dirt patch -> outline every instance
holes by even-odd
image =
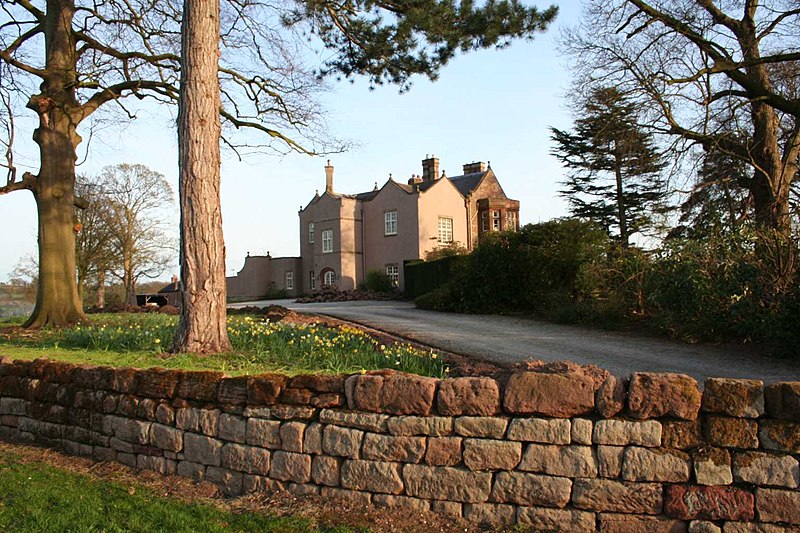
[[[183,501],[209,504],[226,511],[235,513],[250,512],[281,516],[302,517],[317,525],[326,527],[345,526],[381,532],[402,532],[417,533],[450,532],[458,531],[472,533],[486,530],[464,521],[431,513],[414,511],[407,509],[392,509],[357,506],[346,502],[313,496],[295,496],[285,492],[261,493],[234,498],[223,498],[215,486],[207,482],[196,483],[186,478],[175,476],[163,476],[153,472],[136,470],[115,462],[95,462],[88,459],[69,456],[48,449],[4,442],[0,442],[0,464],[9,462],[9,456],[16,463],[42,463],[96,480],[112,482],[126,487],[131,494],[143,486],[159,495]]]

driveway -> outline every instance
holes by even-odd
[[[440,349],[500,363],[510,363],[531,359],[539,359],[548,361],[567,360],[582,364],[595,364],[621,377],[637,371],[686,373],[701,381],[707,377],[726,377],[759,379],[766,382],[783,381],[800,381],[800,365],[786,361],[766,358],[743,346],[688,345],[669,340],[619,332],[611,332],[581,327],[555,324],[526,318],[489,315],[466,315],[417,310],[411,302],[378,302],[374,301],[298,304],[291,300],[241,303],[234,306],[278,304],[297,311],[327,315],[365,325],[410,339]]]

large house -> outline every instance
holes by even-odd
[[[519,202],[506,196],[489,164],[473,163],[463,165],[463,175],[450,177],[439,171],[439,159],[431,156],[422,161],[422,174],[400,183],[391,178],[380,188],[376,186],[372,191],[356,194],[337,193],[334,189],[334,169],[329,160],[325,168],[326,184],[323,194],[317,193],[300,213],[300,258],[247,257],[243,268],[236,277],[228,278],[228,296],[236,300],[258,298],[283,290],[287,296],[294,296],[325,286],[333,285],[344,290],[356,288],[372,270],[387,274],[402,291],[404,286],[403,265],[405,261],[424,258],[427,253],[439,247],[457,243],[471,250],[487,232],[519,229]]]

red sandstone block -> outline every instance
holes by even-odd
[[[500,409],[500,389],[496,380],[486,377],[465,377],[444,380],[440,384],[437,396],[437,409],[440,415],[451,416],[469,415],[478,416],[492,416],[498,413]]]
[[[279,398],[279,402],[291,405],[309,405],[314,395],[312,391],[307,389],[289,387],[282,390]]]
[[[757,504],[760,520],[766,522],[779,522],[800,525],[800,493],[796,490],[790,490],[768,489],[760,488],[756,490]]]
[[[438,380],[432,378],[400,373],[384,373],[384,375],[352,375],[347,381],[351,383],[353,401],[356,408],[368,411],[401,415],[406,414],[413,414],[426,416],[431,413]]]
[[[287,377],[282,375],[276,374],[267,373],[250,377],[247,383],[247,401],[249,405],[259,406],[264,405],[274,405],[287,381]]]
[[[63,384],[68,383],[72,383],[77,370],[77,365],[52,361],[45,365],[43,371],[42,379],[52,383],[58,383]]]
[[[88,389],[93,389],[100,388],[97,377],[99,373],[97,368],[89,365],[77,365],[73,377],[75,385],[81,388]]]
[[[247,385],[249,378],[248,376],[241,376],[237,377],[222,378],[218,387],[218,393],[217,400],[223,404],[243,404],[247,402]]]
[[[221,372],[188,371],[181,374],[177,385],[176,396],[186,399],[191,400],[207,402],[214,402],[217,398],[217,391],[220,381],[226,376]]]
[[[19,398],[24,396],[25,389],[22,384],[20,376],[8,375],[0,378],[0,393],[2,396]]]
[[[303,374],[293,377],[290,381],[289,386],[293,388],[305,389],[309,389],[313,391],[325,393],[344,393],[344,381],[346,376],[342,374],[327,375],[325,374]]]
[[[688,420],[696,420],[701,406],[701,394],[696,380],[687,375],[679,374],[655,373],[632,373],[628,394],[628,412],[634,418],[641,419],[656,418],[664,416]]]
[[[108,368],[108,388],[113,391],[128,394],[135,393],[136,389],[137,370],[130,368]]]
[[[156,398],[173,398],[180,376],[182,372],[160,368],[151,368],[139,371],[136,389],[139,395]]]
[[[594,380],[587,375],[575,372],[559,373],[522,372],[513,374],[506,385],[503,404],[506,411],[516,414],[535,414],[563,418],[589,413],[595,407],[595,397]]]
[[[765,406],[767,413],[770,417],[785,420],[800,421],[800,382],[784,382],[772,384],[766,387],[764,391],[765,397]]]
[[[342,394],[338,393],[323,393],[311,399],[310,405],[314,407],[323,409],[337,407],[344,405],[344,398]]]
[[[37,378],[41,379],[44,375],[45,371],[45,367],[52,363],[49,359],[39,358],[29,362],[27,370],[27,377]]]
[[[672,485],[668,487],[665,502],[665,513],[670,517],[689,520],[725,520],[748,521],[754,519],[754,496],[749,492],[733,487]]]

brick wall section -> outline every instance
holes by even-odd
[[[405,506],[455,515],[490,524],[524,523],[533,530],[624,532],[628,531],[757,532],[800,531],[800,383],[764,384],[749,380],[708,379],[701,395],[697,382],[684,375],[635,373],[628,380],[576,370],[519,372],[499,380],[477,376],[439,380],[385,371],[353,376],[295,376],[267,375],[231,378],[218,373],[77,366],[40,360],[23,362],[0,359],[0,438],[33,442],[100,460],[114,460],[133,467],[212,481],[228,494],[280,489],[385,506]]]

